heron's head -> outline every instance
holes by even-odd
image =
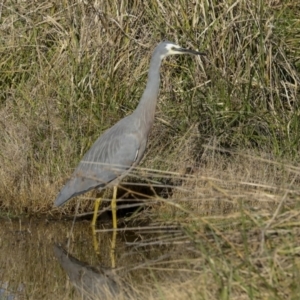
[[[189,53],[195,55],[205,55],[205,53],[200,52],[184,48],[172,42],[168,41],[162,41],[156,48],[156,50],[159,51],[161,59],[162,59],[170,55],[182,54],[186,54]]]

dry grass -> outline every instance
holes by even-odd
[[[190,168],[199,167],[204,145],[213,142],[215,146],[242,152],[246,149],[277,159],[297,161],[299,153],[299,109],[297,99],[299,91],[298,63],[299,57],[299,42],[296,36],[298,4],[291,1],[285,4],[269,1],[261,1],[258,5],[246,0],[229,4],[225,1],[215,4],[203,1],[189,2],[176,1],[172,3],[151,1],[145,5],[135,0],[128,4],[93,2],[40,2],[37,8],[32,2],[23,2],[17,5],[10,2],[1,5],[1,79],[0,110],[1,142],[0,146],[1,184],[0,195],[2,207],[12,213],[34,213],[48,212],[57,192],[80,158],[101,132],[132,111],[136,106],[145,84],[150,54],[155,44],[163,37],[189,47],[207,51],[207,58],[202,61],[189,57],[167,59],[163,66],[160,100],[157,110],[157,117],[143,166],[164,171],[175,171],[174,164],[184,165],[188,156]],[[186,136],[191,131],[195,132],[187,152],[177,149],[178,142],[185,150]]]
[[[125,185],[136,197],[153,199],[152,210],[141,211],[132,222],[132,227],[145,218],[179,225],[181,232],[176,243],[188,246],[188,251],[175,263],[178,258],[169,257],[178,272],[171,288],[167,276],[154,272],[156,267],[147,264],[146,270],[152,270],[159,279],[158,287],[161,299],[215,299],[296,299],[299,292],[298,232],[300,127],[299,108],[299,1],[214,1],[128,1],[99,1],[73,1],[3,2],[0,7],[0,205],[2,213],[10,216],[31,215],[58,215],[58,211],[52,208],[55,196],[82,156],[101,132],[132,111],[136,106],[145,85],[149,60],[153,47],[164,37],[183,46],[206,51],[208,57],[202,60],[188,57],[166,59],[162,67],[162,82],[155,123],[141,167],[134,172]],[[67,214],[74,211],[76,201],[71,201],[60,213]],[[160,242],[167,244],[175,242],[174,236],[166,234]],[[83,212],[90,210],[90,202],[82,201],[79,210]],[[189,276],[180,281],[180,265]],[[159,268],[168,269],[164,261]],[[146,284],[152,281],[145,277]],[[147,297],[153,293],[147,290]],[[145,183],[145,188],[137,187]],[[85,197],[95,197],[93,193]]]

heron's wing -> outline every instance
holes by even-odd
[[[140,144],[137,135],[133,133],[127,133],[126,126],[118,126],[111,128],[98,138],[91,148],[84,156],[75,170],[71,178],[62,189],[55,202],[55,206],[59,206],[71,198],[86,192],[91,189],[104,187],[107,184],[127,172],[136,160],[139,152]]]

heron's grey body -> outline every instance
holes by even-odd
[[[60,206],[73,197],[79,195],[96,188],[101,189],[111,185],[117,185],[120,180],[130,171],[130,169],[138,164],[142,158],[145,151],[149,134],[154,121],[154,117],[159,89],[160,79],[160,68],[162,59],[168,55],[177,54],[189,53],[197,55],[201,55],[202,53],[182,48],[171,42],[165,41],[158,44],[153,53],[150,63],[146,88],[137,107],[132,114],[122,119],[109,129],[104,132],[96,141],[80,162],[69,180],[59,194],[55,202],[55,206]]]

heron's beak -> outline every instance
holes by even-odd
[[[202,52],[200,52],[193,50],[182,48],[176,48],[176,52],[177,51],[180,53],[189,53],[195,55],[206,55],[206,53]]]

